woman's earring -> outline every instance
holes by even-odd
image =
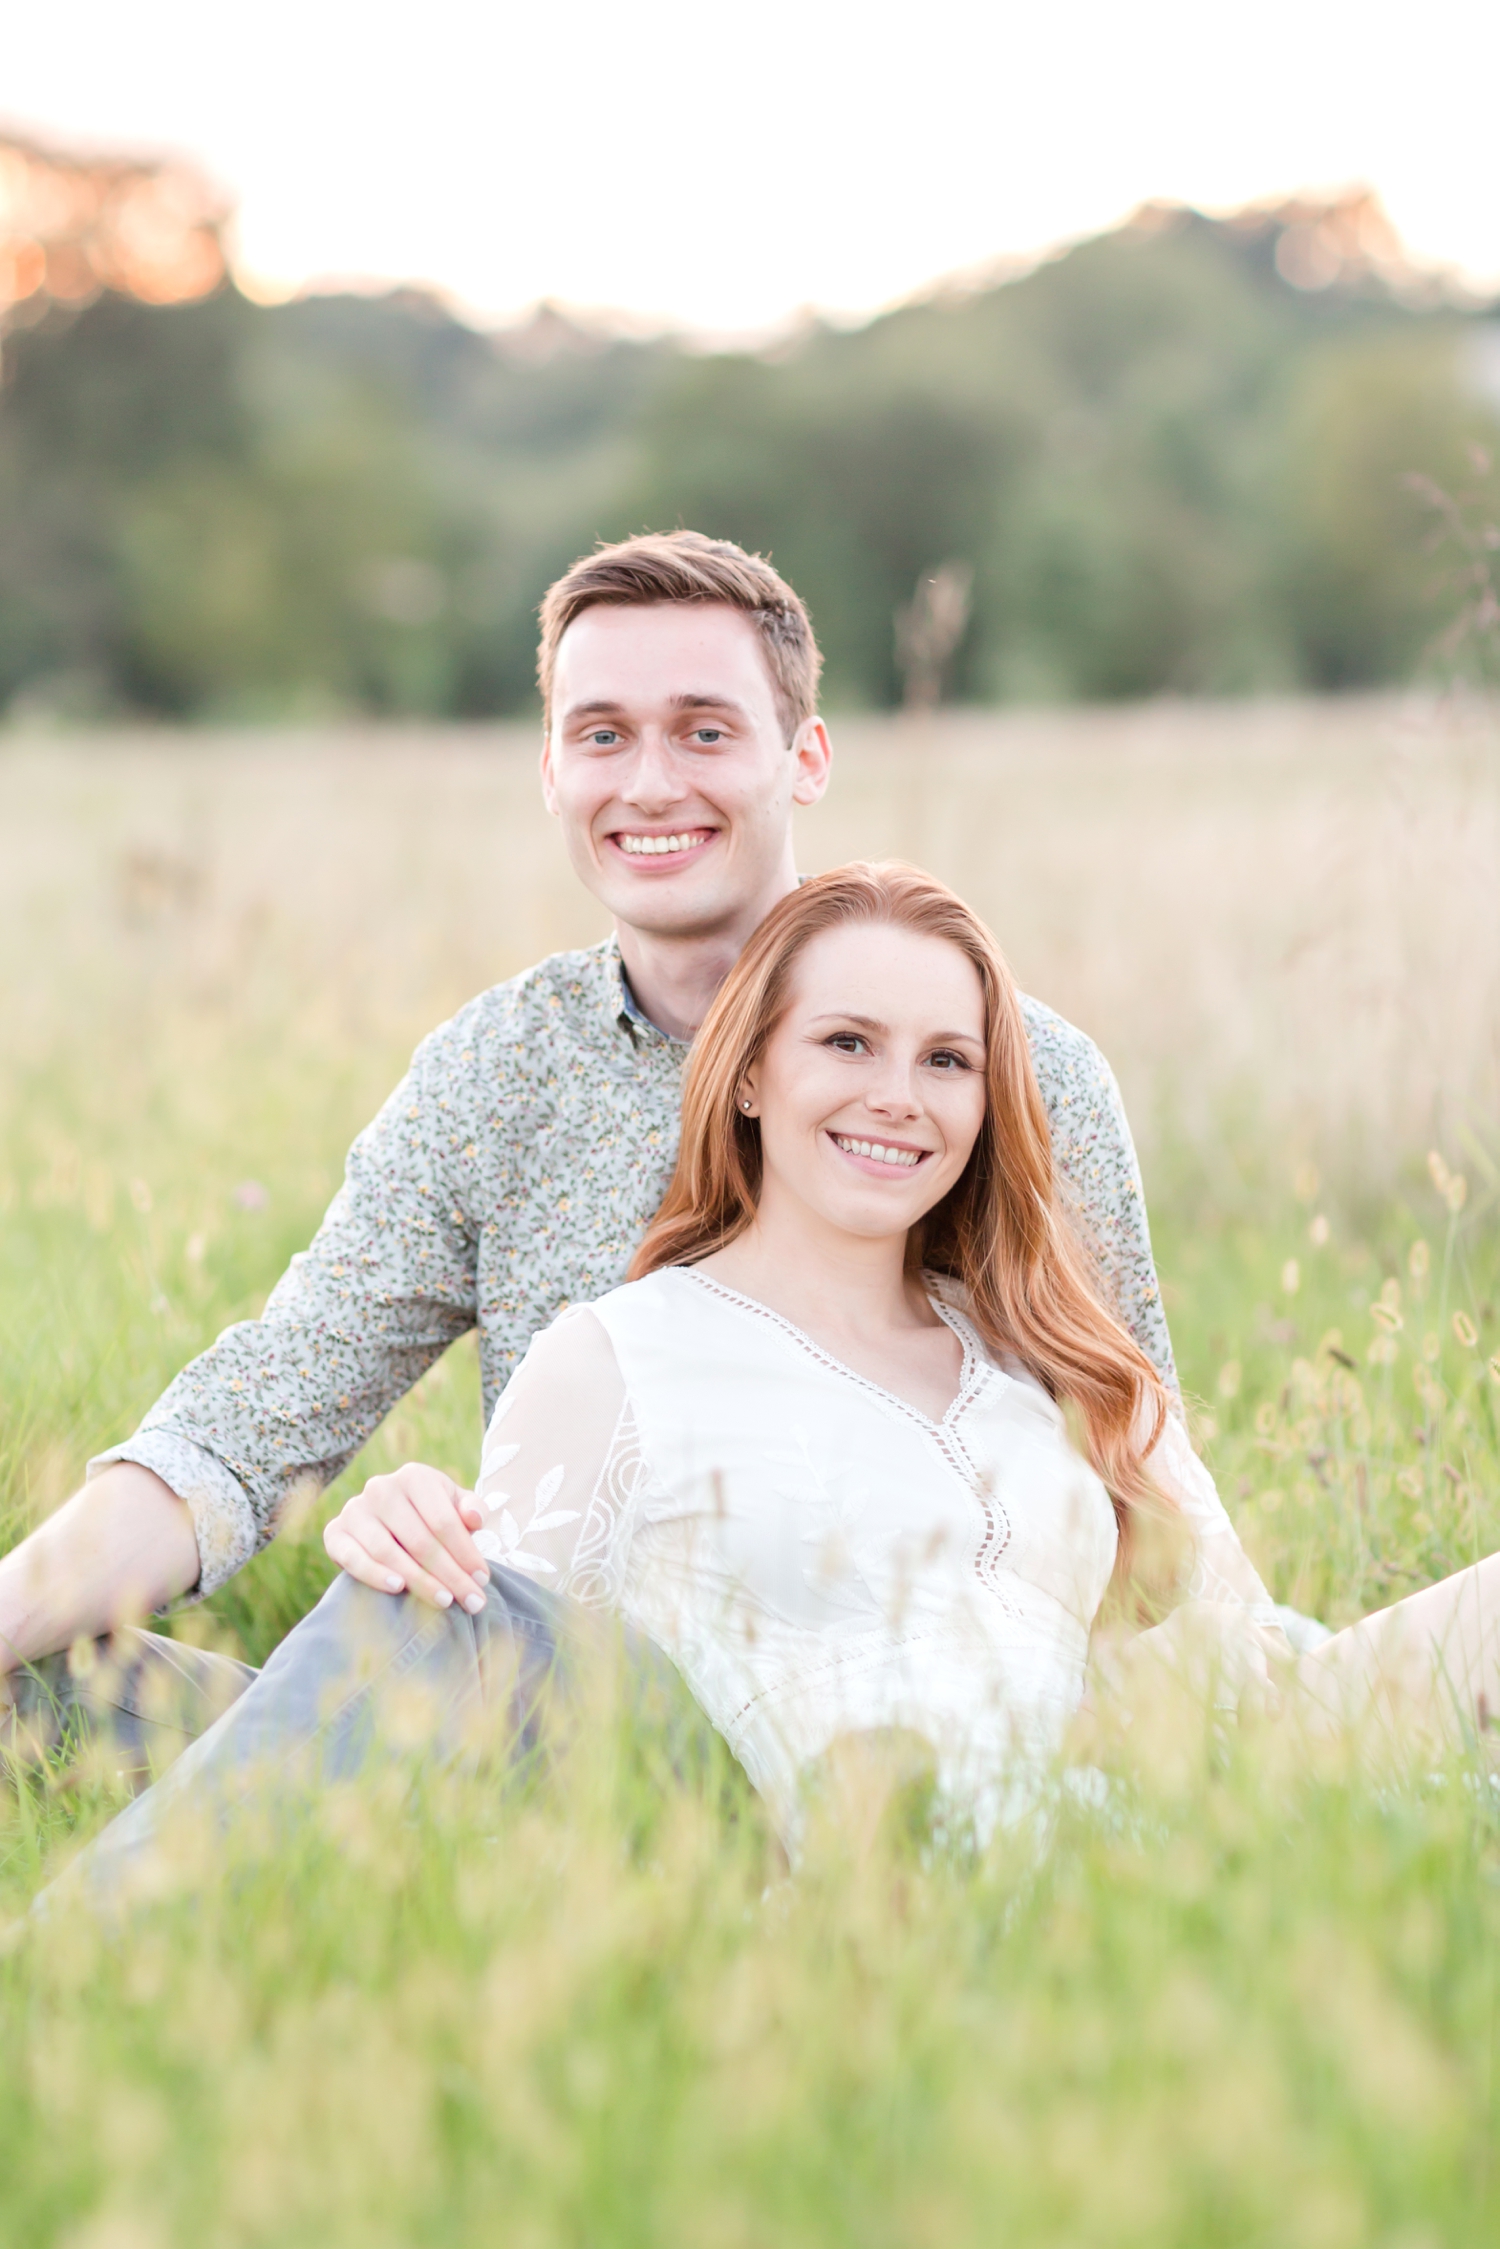
[[[741,1107],[747,1114],[751,1111],[752,1105],[750,1100],[747,1098],[742,1100]]]

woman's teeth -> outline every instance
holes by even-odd
[[[835,1134],[836,1144],[844,1151],[896,1166],[909,1168],[921,1161],[921,1152],[895,1148],[882,1143],[855,1139]]]
[[[693,847],[705,839],[707,830],[676,835],[660,836],[633,835],[619,832],[614,839],[627,854],[651,855],[684,851]]]

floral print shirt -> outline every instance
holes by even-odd
[[[309,1248],[295,1257],[257,1320],[234,1324],[181,1372],[130,1439],[89,1464],[131,1460],[154,1470],[192,1509],[201,1559],[200,1598],[216,1590],[273,1537],[292,1495],[332,1482],[420,1375],[466,1330],[477,1327],[486,1420],[533,1337],[565,1309],[616,1288],[669,1180],[678,1144],[680,1075],[688,1046],[661,1033],[634,1005],[614,940],[555,956],[479,996],[420,1044],[407,1075],[350,1151],[344,1181]],[[1173,1389],[1175,1376],[1151,1249],[1139,1170],[1115,1080],[1093,1042],[1045,1006],[1022,1001],[1065,1200],[1095,1257],[1103,1289]]]

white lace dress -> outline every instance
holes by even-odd
[[[489,1517],[477,1540],[485,1554],[586,1605],[615,1610],[662,1648],[745,1768],[785,1837],[795,1837],[800,1773],[844,1732],[906,1727],[933,1743],[944,1789],[979,1810],[1055,1753],[1082,1694],[1090,1632],[1115,1563],[1116,1523],[1104,1486],[1069,1444],[1060,1410],[1028,1374],[989,1355],[967,1316],[933,1283],[932,1304],[964,1346],[959,1392],[939,1422],[839,1363],[779,1314],[695,1271],[674,1268],[569,1311],[537,1338],[496,1406],[476,1492]],[[1151,1468],[1182,1506],[1197,1537],[1190,1601],[1230,1604],[1250,1631],[1274,1630],[1274,1612],[1180,1423],[1170,1418]]]

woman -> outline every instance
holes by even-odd
[[[924,875],[857,867],[807,883],[762,926],[703,1026],[687,1078],[679,1168],[623,1289],[564,1316],[537,1342],[495,1411],[480,1475],[480,1552],[584,1602],[614,1607],[671,1659],[792,1839],[803,1776],[841,1736],[900,1729],[932,1744],[944,1793],[980,1807],[1057,1751],[1082,1694],[1091,1631],[1111,1578],[1166,1502],[1193,1528],[1195,1554],[1168,1640],[1206,1607],[1223,1621],[1214,1637],[1236,1669],[1286,1654],[1272,1608],[1143,1353],[1100,1303],[1054,1204],[1048,1132],[1012,980],[989,935],[962,903]],[[1074,1409],[1085,1458],[1070,1443],[1063,1408]]]
[[[226,1790],[311,1749],[320,1775],[351,1771],[377,1736],[381,1685],[422,1683],[439,1745],[517,1678],[522,1712],[584,1610],[613,1610],[647,1648],[665,1654],[761,1791],[782,1837],[795,1848],[808,1771],[847,1737],[914,1733],[931,1747],[943,1795],[987,1825],[1058,1751],[1083,1695],[1090,1645],[1112,1584],[1170,1611],[1138,1635],[1135,1651],[1208,1652],[1221,1699],[1292,1665],[1273,1609],[1150,1364],[1102,1302],[1055,1202],[1048,1134],[1012,981],[991,937],[959,899],[903,866],[852,866],[806,883],[771,913],[733,970],[700,1033],[688,1068],[678,1169],[623,1288],[565,1314],[535,1342],[495,1410],[473,1503],[436,1478],[421,1521],[376,1481],[327,1527],[327,1548],[349,1573],[286,1641],[248,1694],[89,1853],[102,1868],[153,1833],[162,1804],[209,1783]],[[1447,1720],[1431,1661],[1441,1647],[1461,1718],[1500,1682],[1483,1626],[1499,1591],[1488,1564],[1335,1638],[1300,1666],[1317,1710],[1355,1712],[1406,1661],[1398,1689],[1416,1714]]]

